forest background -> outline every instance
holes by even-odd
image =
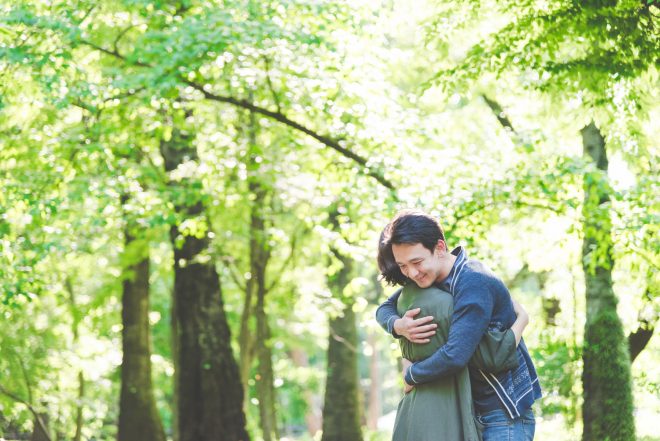
[[[374,323],[374,309],[393,289],[378,282],[375,254],[379,232],[398,208],[419,207],[439,217],[451,247],[460,244],[499,274],[533,318],[524,335],[538,369],[545,396],[535,406],[538,440],[659,440],[654,424],[660,415],[660,340],[653,336],[659,313],[660,227],[658,65],[658,1],[325,1],[4,0],[0,6],[0,315],[0,438],[41,440],[388,440],[402,387],[396,342]]]

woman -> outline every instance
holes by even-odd
[[[468,369],[464,368],[455,375],[439,379],[433,382],[415,386],[412,390],[404,396],[399,405],[393,433],[393,441],[481,441],[481,428],[475,418]],[[421,308],[419,316],[433,316],[437,327],[435,335],[426,344],[415,344],[402,337],[399,341],[402,357],[413,362],[427,358],[447,342],[453,309],[453,297],[448,293],[436,287],[422,289],[410,282],[403,289],[398,301],[397,308],[401,317],[408,309]],[[471,367],[494,373],[518,367],[516,348],[528,319],[527,314],[515,301],[514,305],[518,318],[511,328],[503,332],[490,331],[485,334],[470,362]]]

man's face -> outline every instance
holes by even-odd
[[[431,286],[434,282],[443,280],[447,275],[441,258],[442,250],[436,247],[433,253],[420,243],[415,244],[393,244],[392,249],[395,260],[404,275],[415,282],[421,288],[426,288]]]

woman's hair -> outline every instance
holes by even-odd
[[[438,221],[430,215],[418,210],[402,210],[395,215],[391,222],[387,224],[381,233],[379,241],[377,261],[382,277],[389,285],[403,285],[407,283],[408,279],[401,271],[395,260],[392,249],[392,244],[415,244],[420,243],[426,248],[433,252],[439,240],[444,240],[444,233]]]

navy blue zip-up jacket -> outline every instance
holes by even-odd
[[[516,318],[509,292],[501,280],[479,261],[468,259],[467,254],[461,246],[451,251],[457,258],[447,278],[437,285],[454,296],[454,310],[447,343],[428,358],[413,364],[406,373],[405,380],[410,385],[426,383],[438,378],[453,374],[466,366],[486,330],[495,329],[502,331],[511,327]],[[469,369],[476,411],[482,413],[502,407],[511,418],[519,417],[525,410],[529,409],[535,400],[541,397],[541,390],[536,372],[523,340],[517,348],[519,363],[519,368],[496,375],[486,372]],[[391,334],[398,337],[393,330],[393,323],[398,317],[396,307],[400,289],[376,310],[376,318],[380,325]]]

